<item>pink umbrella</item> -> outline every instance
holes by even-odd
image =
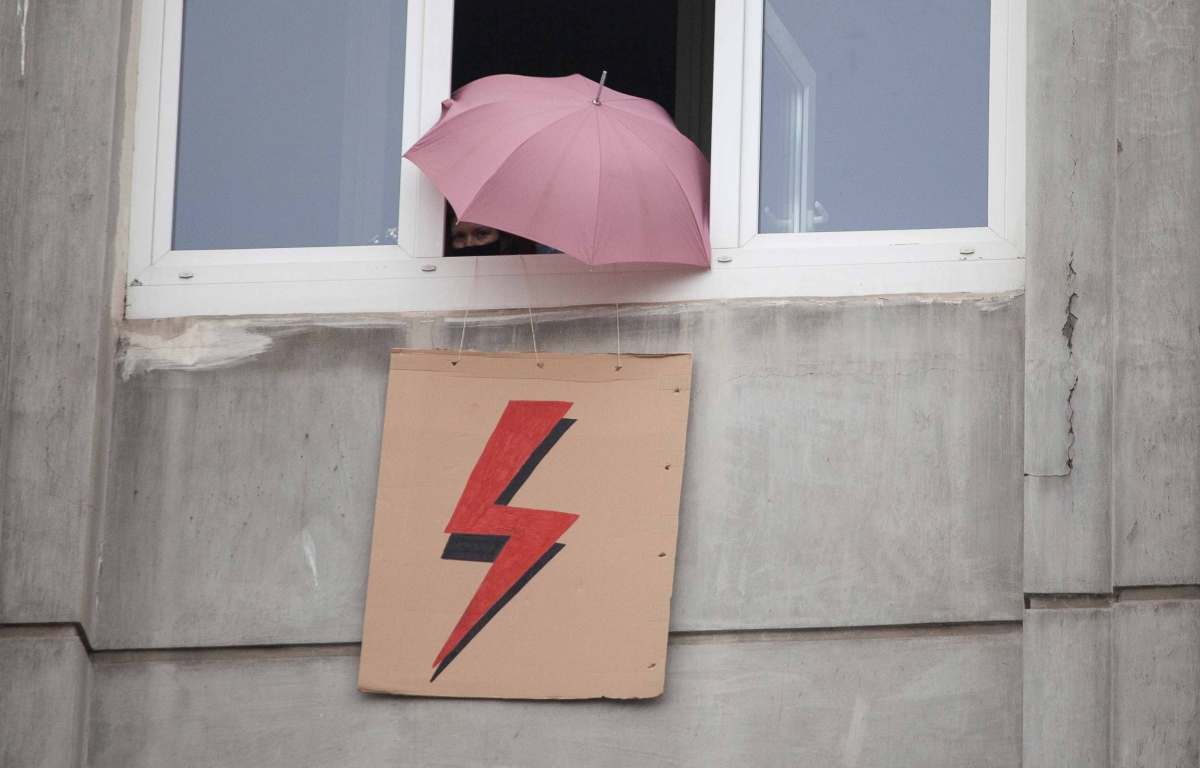
[[[591,265],[625,262],[669,262],[709,267],[708,164],[700,150],[677,130],[666,111],[651,101],[622,94],[579,75],[552,79],[496,74],[461,87],[443,105],[442,118],[404,155],[435,182],[461,219],[507,231],[556,248]]]

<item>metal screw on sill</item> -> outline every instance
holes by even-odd
[[[963,255],[970,255],[975,253],[975,249],[969,246],[965,246],[959,249],[959,253]]]
[[[190,279],[194,277],[194,273],[187,271],[182,271],[177,275],[181,279]]]
[[[433,272],[437,270],[437,266],[433,264],[426,264],[421,266],[421,270],[424,272]]]
[[[720,263],[728,263],[732,261],[732,256],[723,254],[717,257],[717,261]]]

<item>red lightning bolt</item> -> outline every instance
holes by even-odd
[[[476,634],[561,547],[557,539],[578,519],[578,515],[560,512],[512,507],[508,503],[544,456],[574,421],[563,418],[573,403],[558,401],[510,401],[476,464],[445,530],[452,537],[443,558],[493,562],[491,567],[434,662],[434,680]],[[468,540],[464,551],[450,555],[457,534]],[[499,553],[483,551],[499,545]]]

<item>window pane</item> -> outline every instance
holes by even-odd
[[[178,250],[358,245],[396,241],[401,146],[406,0],[187,0],[185,11],[173,247]]]
[[[990,9],[988,0],[768,0],[765,7],[760,208],[760,232],[842,231],[987,226],[988,111]]]

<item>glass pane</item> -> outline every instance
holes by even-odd
[[[187,0],[185,8],[173,248],[180,250],[357,245],[395,242],[398,216],[406,14],[406,0]]]
[[[987,226],[988,111],[990,11],[988,0],[768,0],[765,7],[760,206],[760,232],[849,231]]]

